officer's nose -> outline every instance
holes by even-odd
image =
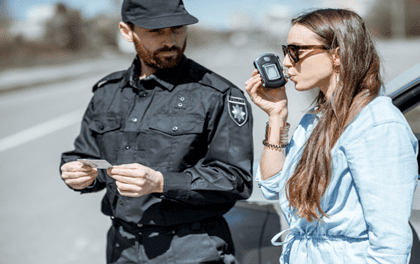
[[[167,46],[172,46],[176,45],[176,34],[173,32],[172,32],[171,28],[165,28],[163,31],[164,40],[164,44],[169,45]]]

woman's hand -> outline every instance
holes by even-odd
[[[287,120],[288,111],[287,108],[287,96],[285,90],[285,86],[278,88],[273,89],[271,88],[266,88],[262,86],[262,81],[261,76],[257,70],[254,70],[250,79],[245,82],[247,92],[254,103],[271,117],[280,117],[284,120]]]
[[[261,76],[257,70],[254,70],[250,79],[245,82],[246,89],[252,101],[261,109],[269,115],[269,122],[270,132],[266,140],[271,144],[278,145],[281,140],[280,135],[282,130],[286,124],[288,114],[287,103],[287,98],[285,90],[285,86],[273,89],[263,87]],[[260,163],[261,179],[265,180],[271,177],[280,171],[283,167],[285,157],[284,152],[265,147],[262,154]]]

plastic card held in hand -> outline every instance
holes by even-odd
[[[104,160],[100,160],[84,159],[79,159],[77,160],[83,164],[91,166],[92,168],[105,169],[111,168],[112,166],[108,161]]]

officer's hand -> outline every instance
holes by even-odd
[[[60,176],[64,179],[65,183],[74,189],[83,189],[87,187],[92,184],[98,175],[97,169],[81,163],[77,161],[69,162],[61,166],[62,175]]]
[[[125,196],[136,197],[152,193],[163,193],[163,175],[159,172],[139,164],[127,164],[123,165],[115,166],[106,170],[109,176],[116,180],[117,187],[120,194]]]
[[[286,120],[288,115],[287,106],[287,96],[285,90],[285,86],[274,89],[270,88],[266,88],[262,86],[262,81],[261,76],[257,70],[253,70],[252,77],[245,82],[247,92],[254,103],[270,116],[283,116]]]

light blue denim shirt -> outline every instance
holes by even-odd
[[[348,126],[332,150],[333,174],[328,188],[321,201],[322,208],[328,216],[319,221],[309,222],[295,214],[285,195],[285,184],[292,174],[301,156],[304,145],[318,121],[319,116],[309,113],[303,116],[286,150],[287,154],[284,166],[281,172],[262,182],[259,168],[257,171],[256,178],[266,199],[278,199],[284,215],[290,226],[290,232],[283,243],[275,242],[281,233],[273,238],[273,244],[283,244],[283,250],[279,263],[301,264],[344,263],[380,263],[405,264],[409,262],[412,239],[412,233],[408,223],[410,217],[414,192],[417,184],[418,170],[417,164],[418,142],[401,112],[392,103],[390,97],[380,96],[370,102]]]

